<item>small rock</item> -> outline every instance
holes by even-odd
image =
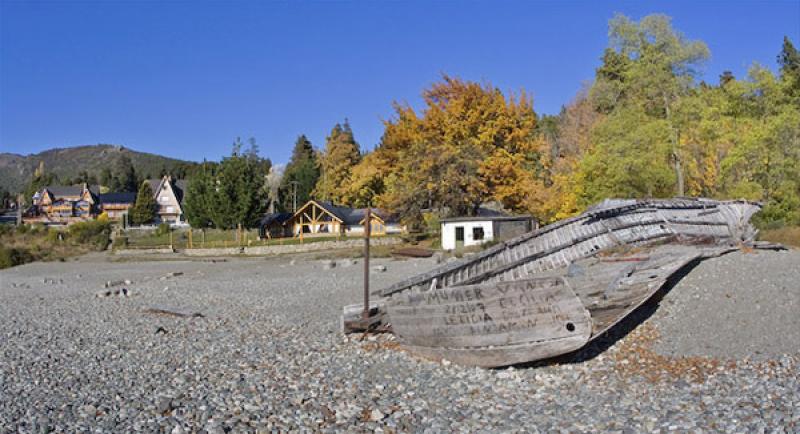
[[[385,272],[387,271],[387,267],[384,265],[376,265],[372,267],[372,270],[378,272]]]
[[[373,409],[370,413],[370,420],[375,421],[379,421],[383,419],[384,418],[384,414],[378,409]]]

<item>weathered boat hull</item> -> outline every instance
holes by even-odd
[[[561,276],[508,282],[449,287],[422,293],[400,295],[387,304],[388,313],[394,332],[414,352],[427,357],[445,358],[457,363],[490,367],[548,357],[581,348],[588,340],[592,329],[590,316],[580,300]]]
[[[670,201],[614,201],[592,209],[581,215],[529,233],[489,249],[468,260],[448,265],[401,282],[379,292],[384,297],[375,302],[373,322],[396,334],[410,351],[425,357],[444,358],[460,364],[488,367],[503,366],[553,357],[576,350],[600,336],[653,296],[676,271],[702,258],[721,254],[751,242],[756,234],[748,220],[760,208],[757,204],[741,201],[680,200]],[[345,318],[356,310],[346,308]]]

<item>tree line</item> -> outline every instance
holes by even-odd
[[[481,204],[494,200],[510,211],[530,213],[545,223],[577,214],[591,204],[609,197],[634,198],[688,196],[753,199],[766,205],[756,220],[763,223],[800,225],[800,53],[786,37],[777,57],[779,74],[755,63],[741,79],[726,71],[715,84],[699,80],[701,69],[711,54],[705,42],[693,40],[673,28],[669,16],[651,14],[637,22],[619,14],[609,21],[609,42],[593,80],[556,116],[538,116],[526,91],[505,93],[488,82],[473,82],[446,75],[423,92],[424,109],[417,111],[406,104],[394,103],[394,116],[386,122],[382,140],[372,152],[361,153],[348,124],[335,126],[321,151],[316,152],[304,135],[297,140],[281,189],[284,208],[291,184],[301,202],[313,197],[353,206],[379,206],[398,212],[407,223],[420,223],[426,212],[455,215],[473,215]]]
[[[787,37],[777,54],[778,74],[755,63],[744,78],[725,71],[714,84],[699,80],[700,72],[711,54],[706,44],[674,29],[669,16],[651,15],[636,21],[619,14],[609,21],[609,40],[593,79],[556,115],[537,115],[528,92],[505,92],[488,82],[474,82],[446,75],[422,92],[424,107],[417,111],[407,104],[395,103],[393,116],[384,122],[383,137],[372,152],[362,151],[347,120],[335,125],[318,151],[304,134],[297,138],[288,164],[283,168],[260,156],[254,138],[246,145],[237,139],[230,155],[217,162],[204,162],[192,170],[183,205],[191,226],[227,228],[256,225],[263,212],[292,211],[312,197],[355,207],[374,206],[397,212],[406,224],[422,224],[425,214],[472,215],[486,202],[496,202],[508,211],[529,213],[545,223],[577,214],[590,205],[606,198],[655,198],[679,196],[750,199],[766,204],[756,221],[763,224],[800,224],[800,54]],[[123,162],[113,173],[101,173],[107,182],[129,191],[139,191],[145,210],[154,205],[134,171]]]

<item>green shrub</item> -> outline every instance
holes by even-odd
[[[17,226],[16,232],[19,234],[26,234],[30,230],[30,226],[25,224],[24,224]]]
[[[428,212],[423,214],[423,220],[426,231],[430,234],[438,234],[440,231],[440,219],[438,214],[432,212]]]
[[[156,236],[162,236],[167,235],[171,230],[171,226],[167,223],[162,223],[160,224],[159,224],[155,232]]]
[[[423,232],[410,232],[400,235],[401,239],[405,242],[414,245],[418,244],[419,242],[428,238],[430,234]]]
[[[66,239],[66,232],[53,228],[49,228],[47,232],[46,238],[49,243],[53,244],[61,242]]]
[[[112,248],[116,249],[121,248],[127,248],[128,244],[128,237],[126,236],[118,236],[113,240],[112,244]]]
[[[77,244],[89,245],[99,250],[103,250],[108,246],[110,239],[111,225],[107,222],[99,221],[95,221],[79,222],[74,224],[69,227],[69,237],[71,241]]]
[[[0,247],[0,269],[8,268],[13,266],[20,265],[33,260],[32,255],[27,250],[18,248],[10,248]]]

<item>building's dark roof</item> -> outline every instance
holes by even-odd
[[[56,199],[64,197],[79,196],[83,193],[83,186],[79,185],[67,186],[55,185],[53,186],[47,186],[43,188],[47,190],[54,196],[54,199]],[[92,195],[96,196],[100,190],[100,186],[96,185],[91,186],[87,186]]]
[[[510,215],[501,211],[481,206],[478,209],[476,215],[482,217],[506,217],[510,216]]]
[[[183,201],[187,185],[187,181],[183,179],[173,181],[173,188],[177,197],[178,202],[182,205]]]
[[[82,186],[48,186],[44,188],[49,191],[55,198],[67,196],[80,196],[83,190]]]
[[[359,225],[366,215],[366,208],[352,208],[333,204],[331,201],[314,201],[341,220],[346,226]],[[386,223],[392,223],[397,222],[396,215],[390,213],[380,209],[372,208],[372,212],[377,215]]]
[[[293,213],[272,213],[264,215],[260,221],[260,226],[267,226],[274,223],[283,224],[292,217]]]
[[[530,215],[519,215],[511,216],[502,214],[504,215],[488,215],[466,216],[457,217],[445,218],[440,219],[440,223],[453,222],[482,221],[509,221],[528,220],[533,221],[533,217]]]
[[[112,192],[110,193],[102,193],[98,195],[99,201],[102,203],[134,203],[136,199],[137,193],[131,192]]]
[[[161,179],[147,179],[149,180],[144,181],[148,183],[151,190],[154,194],[158,194],[158,188],[161,182]]]

